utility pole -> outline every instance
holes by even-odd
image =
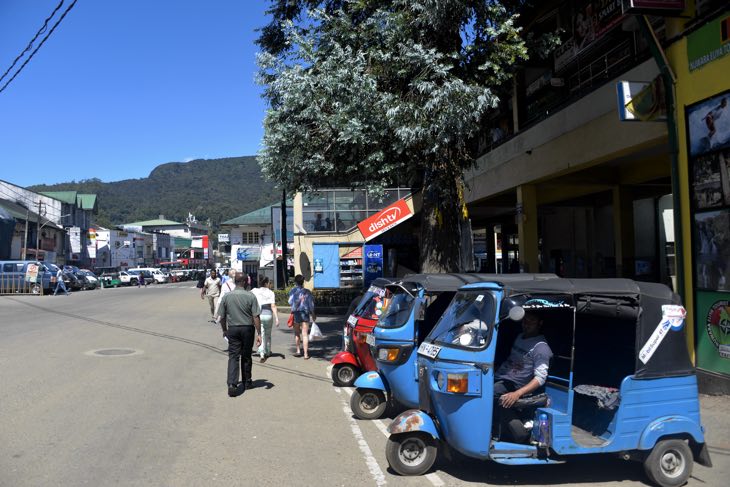
[[[40,260],[39,256],[40,244],[40,231],[41,225],[40,221],[41,217],[41,208],[42,202],[39,200],[37,204],[38,205],[37,218],[37,224],[36,247],[36,254],[35,259],[39,261]]]
[[[285,289],[288,281],[288,258],[287,254],[288,248],[287,223],[286,193],[286,191],[282,189],[281,214],[281,228],[282,250],[282,271],[283,277],[281,283],[281,289]],[[276,257],[275,253],[274,257]]]
[[[29,210],[27,207],[26,212],[26,219],[25,224],[24,237],[22,245],[22,255],[21,260],[26,260],[27,250],[28,231],[29,219]]]

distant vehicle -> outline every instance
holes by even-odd
[[[100,275],[99,279],[102,283],[102,287],[111,287],[115,288],[120,286],[123,284],[120,278],[119,273],[115,272],[107,272],[109,273],[104,273]]]
[[[116,273],[120,271],[120,268],[117,266],[108,266],[106,267],[95,267],[94,269],[94,273],[96,276],[100,276],[104,274]]]
[[[81,278],[72,272],[63,272],[63,278],[69,291],[76,291],[84,289],[85,285],[85,280],[82,275]]]
[[[94,273],[89,270],[85,269],[80,269],[77,273],[77,275],[80,274],[84,276],[89,282],[94,284],[94,288],[98,287],[99,286],[99,282],[97,277]]]
[[[130,269],[128,272],[134,281],[133,284],[135,285],[139,282],[143,282],[146,284],[151,284],[155,282],[155,279],[149,271],[142,269]]]
[[[152,278],[154,283],[160,284],[165,283],[169,281],[169,276],[165,274],[158,268],[146,267],[148,268],[138,268],[130,269],[129,272],[136,271],[141,271],[145,272],[146,277],[148,273]]]
[[[128,286],[133,285],[137,285],[138,279],[139,276],[135,273],[127,271],[121,271],[117,274],[119,274],[119,279],[123,285],[127,285]]]

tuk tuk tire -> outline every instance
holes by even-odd
[[[370,420],[380,418],[384,413],[387,407],[385,395],[382,390],[374,389],[363,389],[357,388],[353,393],[351,397],[350,404],[353,414],[359,419]]]
[[[438,451],[438,446],[436,441],[431,435],[421,432],[409,432],[390,436],[387,441],[386,450],[386,458],[391,468],[399,474],[405,476],[413,476],[422,475],[428,472],[432,467],[437,457]]]
[[[656,485],[663,487],[673,487],[680,486],[686,483],[692,472],[693,462],[693,456],[691,450],[686,441],[678,439],[667,439],[658,442],[644,461],[644,469],[649,479]]]
[[[40,285],[36,284],[33,284],[30,289],[30,293],[34,295],[38,295],[41,294],[41,289]]]
[[[334,384],[340,387],[349,387],[353,385],[358,376],[357,369],[351,364],[345,363],[334,365],[331,373]]]

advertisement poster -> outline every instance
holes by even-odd
[[[687,130],[692,212],[692,246],[696,302],[697,366],[712,372],[730,374],[730,166],[730,110],[728,106],[729,90],[687,107],[685,113]]]
[[[364,288],[367,289],[374,280],[383,276],[383,245],[365,245],[364,250]]]
[[[730,13],[725,13],[688,35],[687,40],[687,52],[690,71],[696,70],[729,54],[730,54]]]
[[[698,291],[697,296],[697,317],[696,321],[697,335],[697,366],[703,369],[726,374],[730,374],[730,295],[726,293],[708,292]]]

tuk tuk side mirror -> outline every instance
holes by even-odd
[[[509,319],[516,322],[520,321],[524,318],[525,314],[525,309],[521,306],[517,305],[510,308],[508,315]]]

